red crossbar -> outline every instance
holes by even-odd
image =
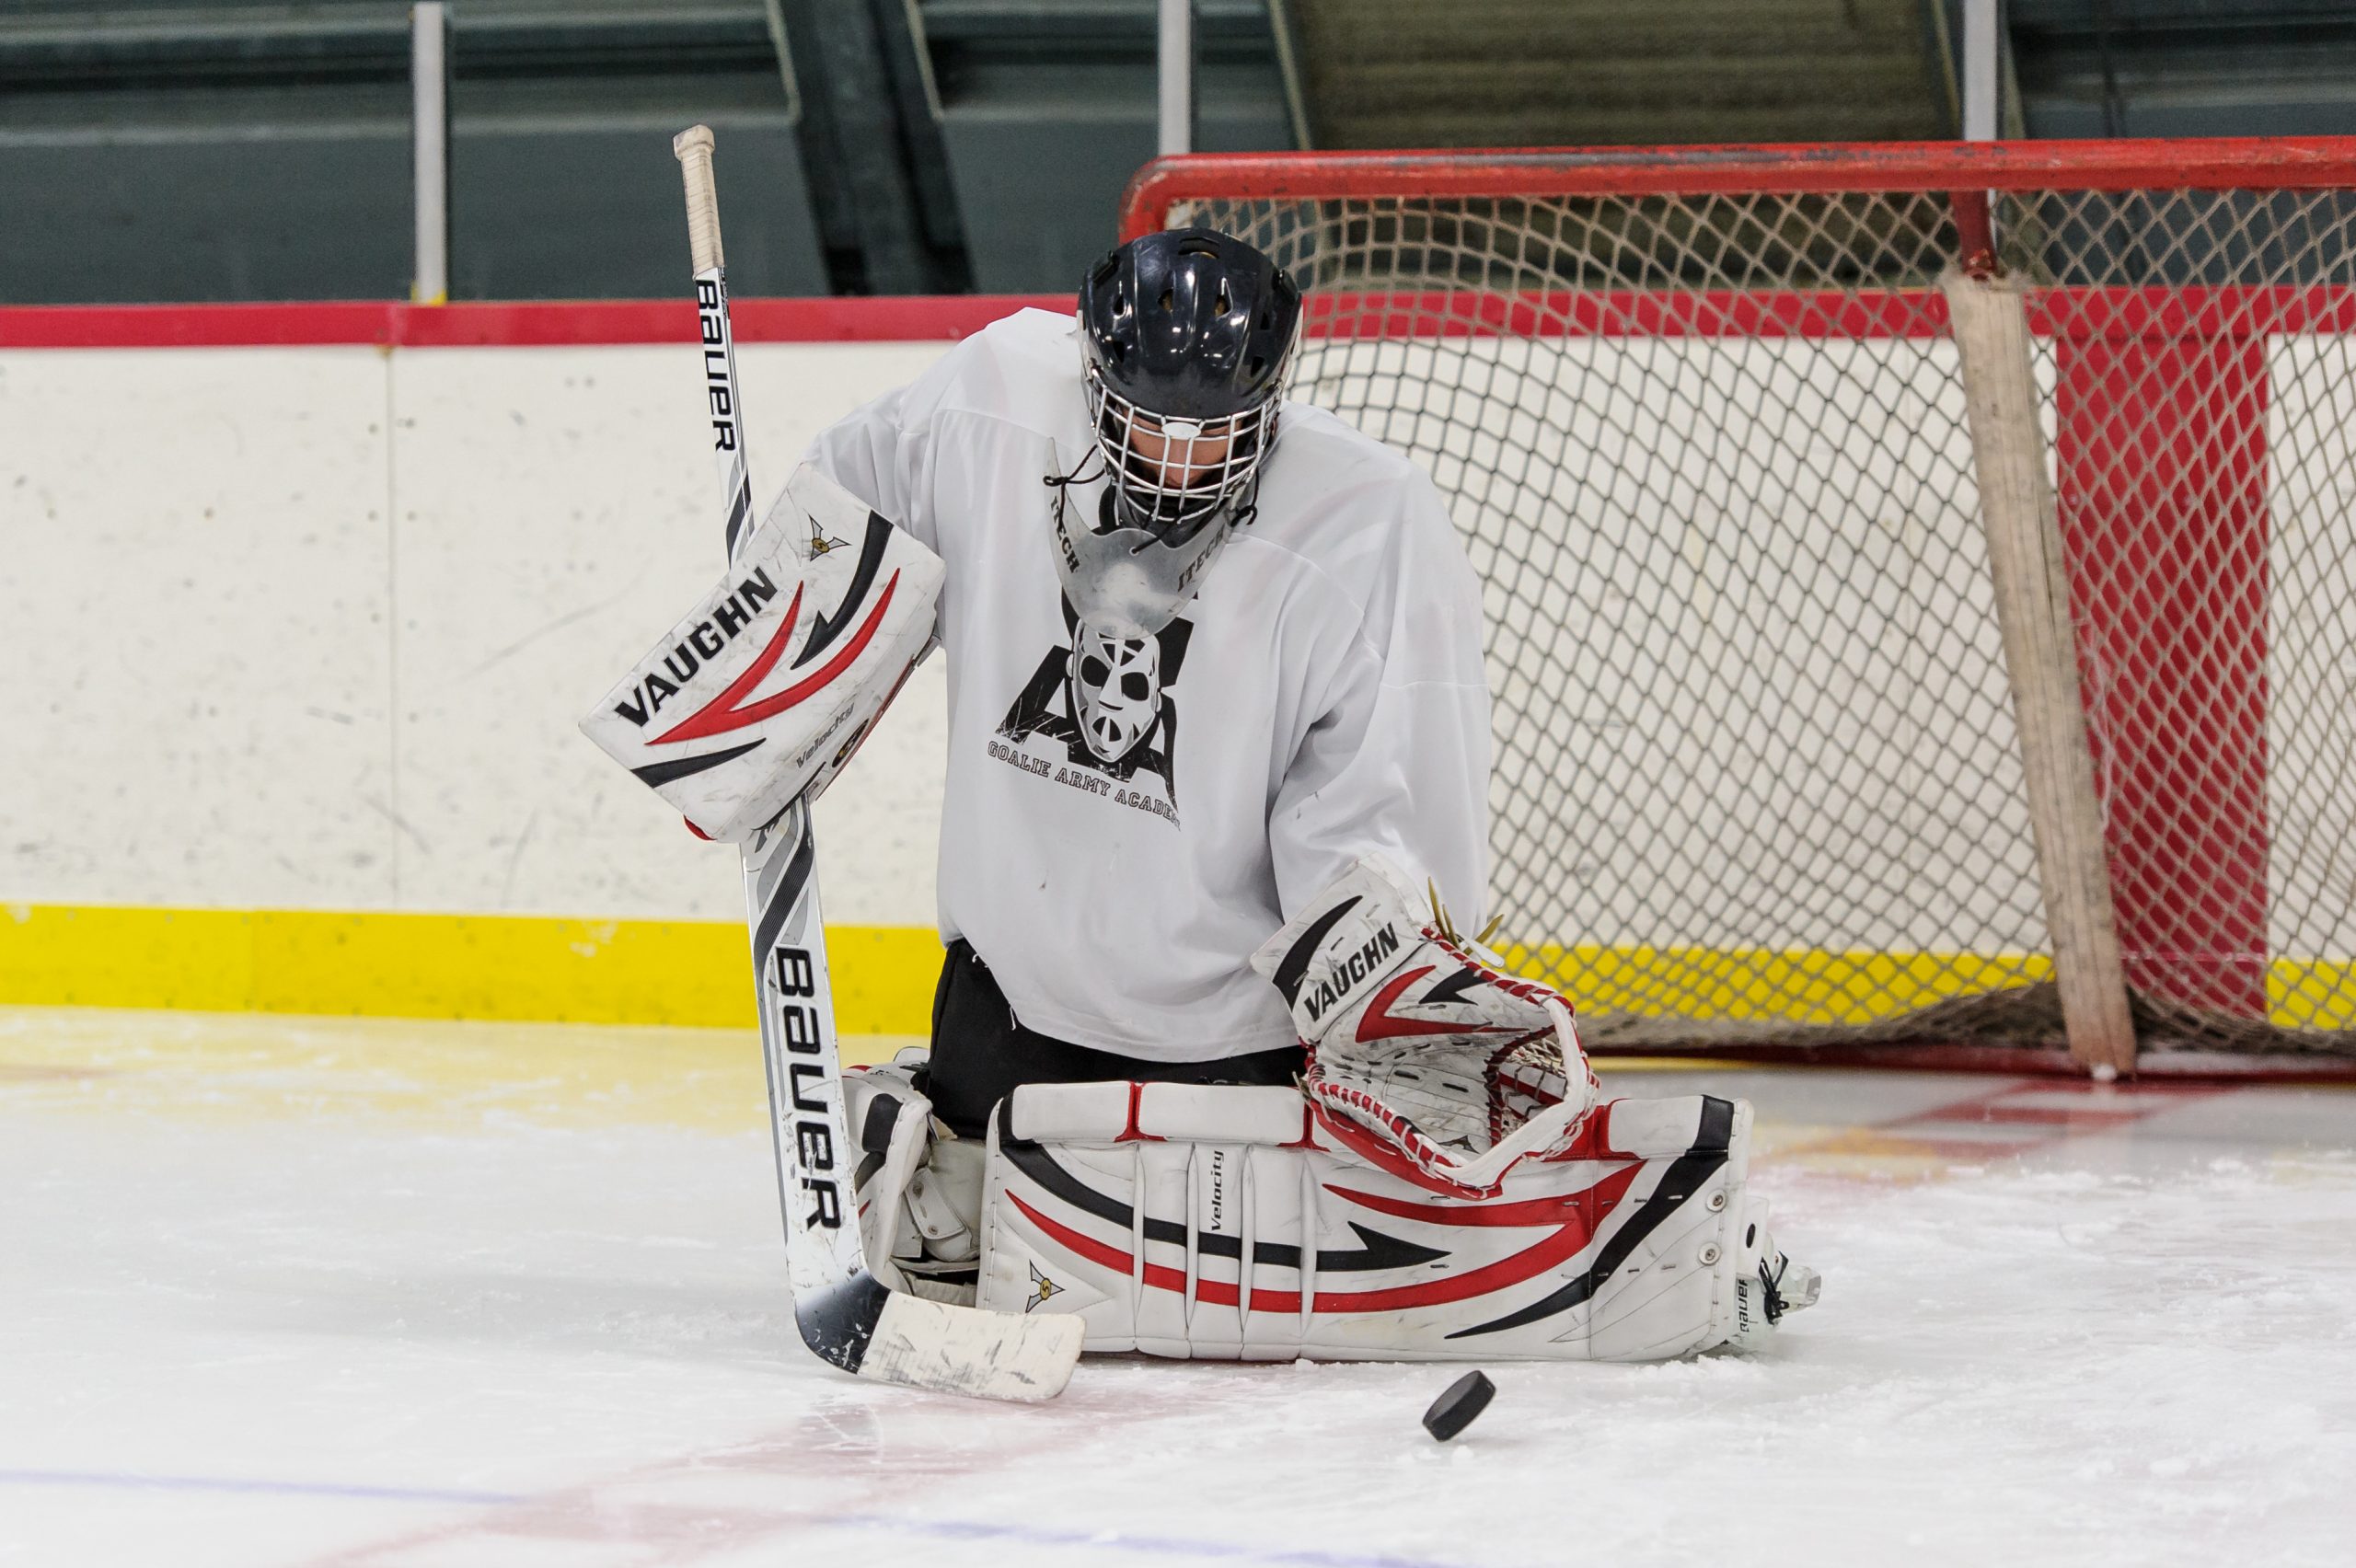
[[[2313,189],[2356,186],[2356,137],[1891,144],[1747,144],[1680,147],[1187,155],[1156,159],[1134,177],[1123,199],[1120,234],[1125,240],[1165,226],[1174,205],[1204,200],[1309,201],[1350,198],[1545,198],[1624,194],[1787,193],[1884,190],[1952,191],[2038,189]]]

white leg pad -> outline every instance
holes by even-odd
[[[1750,1106],[1706,1096],[1603,1105],[1569,1159],[1518,1166],[1494,1200],[1447,1199],[1372,1167],[1324,1135],[1292,1089],[1109,1083],[1021,1088],[1001,1105],[987,1147],[978,1305],[1005,1311],[1075,1313],[1087,1324],[1087,1348],[1215,1359],[1663,1359],[1714,1347],[1737,1331],[1738,1283],[1759,1266],[1763,1228],[1745,1224]]]

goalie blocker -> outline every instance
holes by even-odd
[[[579,723],[585,735],[653,790],[707,838],[744,843],[798,796],[814,800],[837,774],[930,647],[944,569],[938,556],[810,465],[803,465],[717,585]]]

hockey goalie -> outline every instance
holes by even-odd
[[[714,837],[739,837],[837,770],[930,640],[947,656],[950,709],[938,899],[945,944],[930,1051],[845,1077],[860,1232],[878,1279],[896,1292],[1011,1313],[1078,1315],[1090,1349],[1229,1358],[1648,1358],[1756,1345],[1784,1314],[1816,1298],[1816,1275],[1784,1258],[1747,1186],[1750,1107],[1711,1096],[1600,1101],[1566,1003],[1473,939],[1484,895],[1490,730],[1480,591],[1436,489],[1407,456],[1283,393],[1303,308],[1293,281],[1258,251],[1212,230],[1143,236],[1103,257],[1084,278],[1076,317],[1024,310],[961,342],[916,382],[854,411],[818,438],[772,517],[764,592],[780,602],[830,572],[877,605],[874,626],[828,646],[835,708],[768,714],[725,632],[750,614],[743,563],[691,621],[680,651],[706,649],[712,694],[618,690],[604,743]],[[690,777],[666,771],[655,742],[721,711],[757,743],[756,708],[783,732]]]

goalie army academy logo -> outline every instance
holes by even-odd
[[[1051,647],[1014,700],[988,746],[992,757],[1075,790],[1179,824],[1173,780],[1178,709],[1174,694],[1193,628],[1188,619],[1175,619],[1150,639],[1121,640],[1104,636],[1081,624],[1067,600],[1061,606],[1068,642]],[[1032,749],[1038,740],[1060,744],[1043,755]]]

